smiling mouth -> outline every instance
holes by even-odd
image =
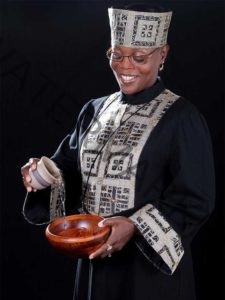
[[[133,75],[121,75],[120,77],[122,82],[125,84],[132,83],[136,80],[137,76]]]

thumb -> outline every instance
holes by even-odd
[[[106,222],[106,219],[101,220],[98,224],[98,227],[103,227],[107,225],[105,222]]]
[[[110,226],[112,226],[119,222],[119,218],[117,217],[110,217],[112,218],[107,218],[100,221],[98,224],[99,227]]]

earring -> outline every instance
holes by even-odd
[[[163,61],[160,66],[159,69],[160,73],[164,68],[164,61]]]

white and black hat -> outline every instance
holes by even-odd
[[[160,12],[137,11],[133,10],[125,9],[109,8],[108,10],[110,26],[111,30],[111,46],[122,46],[136,48],[155,48],[163,46],[167,43],[167,37],[171,19],[172,15],[172,11]]]

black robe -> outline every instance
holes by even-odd
[[[142,235],[135,235],[132,239],[120,252],[114,253],[111,258],[93,260],[83,259],[78,260],[75,285],[74,300],[195,300],[195,293],[190,244],[194,236],[209,217],[213,209],[215,196],[213,156],[209,132],[204,118],[190,102],[180,97],[167,111],[153,130],[142,150],[140,161],[146,162],[137,166],[135,193],[135,204],[133,208],[118,214],[130,217],[139,209],[149,203],[153,205],[181,237],[184,254],[176,270],[172,273],[164,263],[160,256],[150,246]],[[80,147],[90,125],[93,121],[107,97],[103,97],[88,102],[81,111],[75,129],[62,142],[52,158],[63,172],[66,186],[66,214],[77,213],[81,205],[80,195],[81,189],[74,190],[74,182],[81,187],[80,157]],[[26,219],[30,222],[37,224],[49,222],[49,205],[44,196],[49,197],[48,190],[27,195],[23,211]],[[122,95],[122,100],[130,104],[140,104],[150,101],[160,94],[165,88],[160,79],[154,86],[136,95],[130,96]]]

